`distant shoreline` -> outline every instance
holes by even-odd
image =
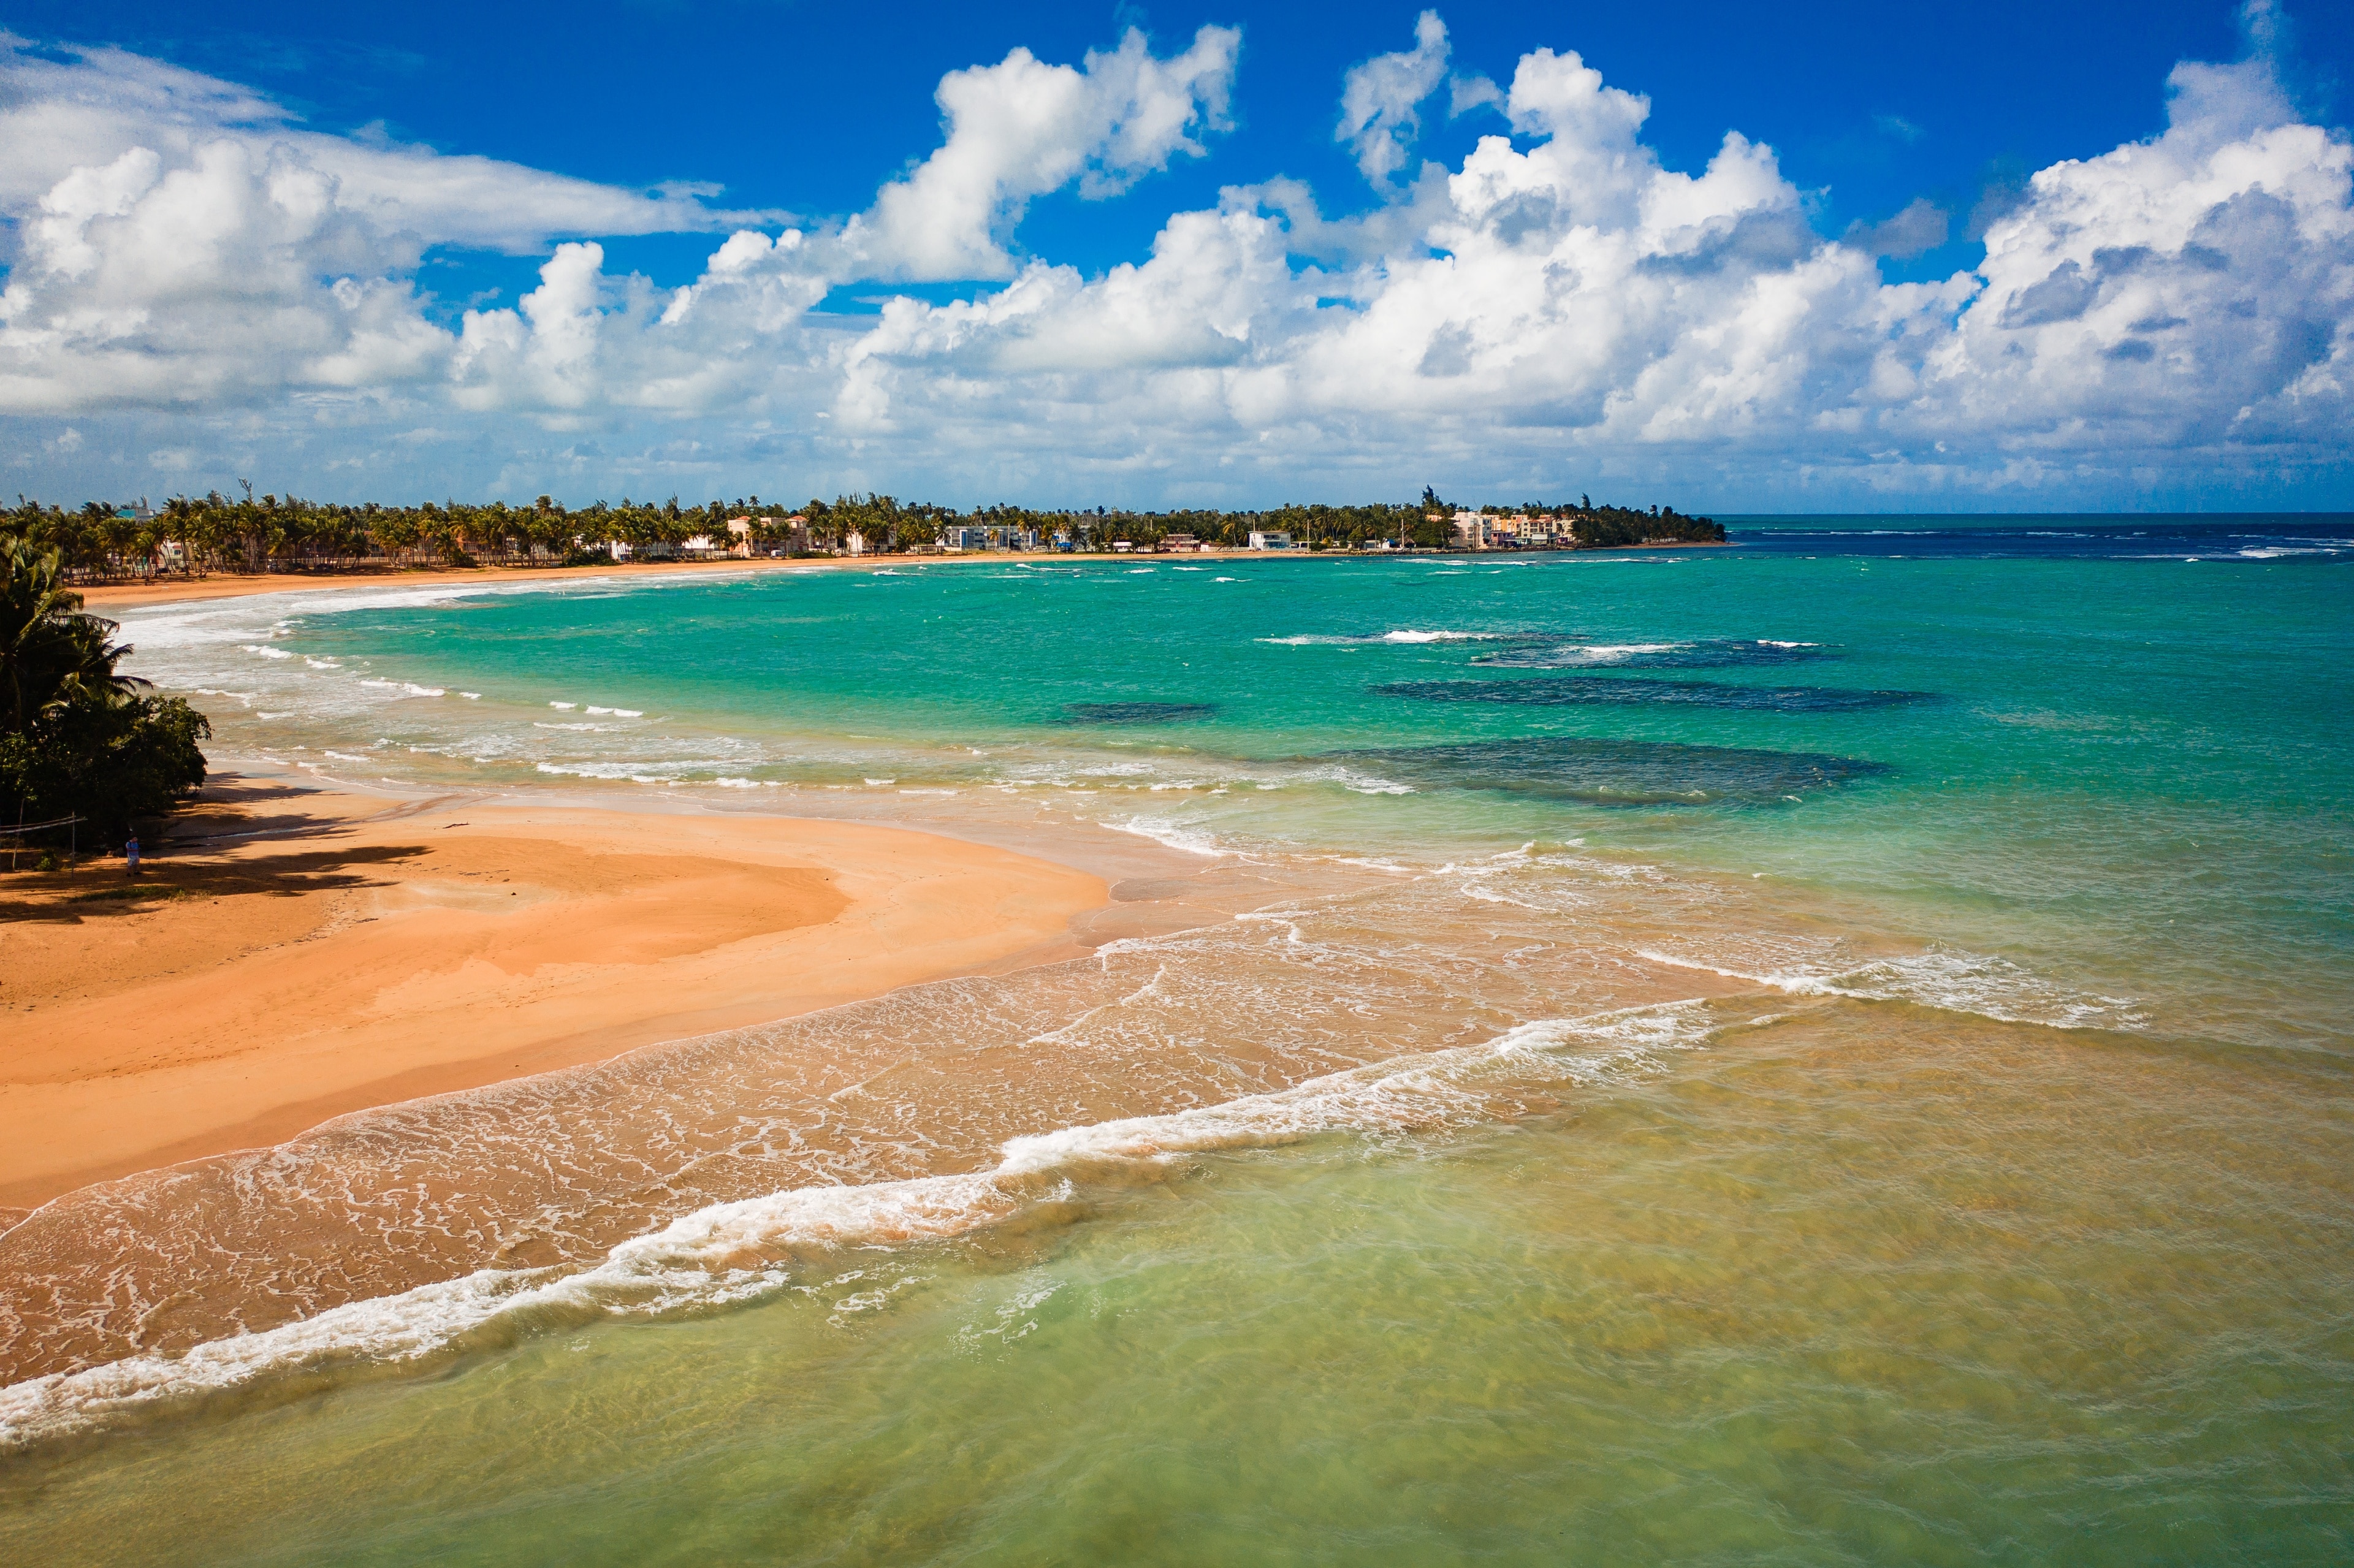
[[[93,585],[77,589],[91,611],[279,593],[343,588],[371,584],[406,587],[585,578],[705,576],[721,573],[864,569],[1009,559],[1114,561],[1138,558],[1250,561],[1293,558],[1373,560],[1405,555],[1449,559],[1605,555],[1635,550],[1734,548],[1733,542],[1678,540],[1586,550],[1414,550],[1408,551],[1206,549],[1194,552],[975,552],[769,558],[720,557],[698,561],[629,562],[581,567],[480,567],[470,568],[377,568],[353,570],[162,577],[140,582]]]

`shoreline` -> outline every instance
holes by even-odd
[[[103,584],[80,588],[87,609],[100,613],[108,608],[134,609],[287,592],[323,591],[374,585],[409,587],[609,577],[617,576],[673,577],[725,573],[855,568],[908,557],[861,556],[792,560],[726,558],[690,562],[618,562],[608,566],[447,568],[398,568],[348,571],[210,575],[171,582]]]
[[[119,861],[86,862],[77,872],[0,876],[10,916],[0,933],[0,1001],[27,1044],[0,1066],[0,1226],[90,1183],[277,1143],[344,1115],[608,1060],[639,1048],[843,1005],[929,980],[1002,972],[1082,955],[1107,936],[1083,927],[1114,898],[1105,877],[1064,863],[908,826],[739,814],[656,813],[458,794],[410,800],[219,774],[143,864],[135,898]]]
[[[981,552],[919,556],[887,555],[789,559],[726,557],[693,562],[632,562],[585,567],[487,567],[207,576],[172,582],[101,584],[77,589],[91,612],[301,591],[321,591],[373,585],[408,587],[624,577],[671,577],[753,572],[854,570],[973,562],[1182,560],[1263,561],[1282,559],[1380,560],[1403,556],[1475,559],[1617,554],[1624,551],[1733,548],[1732,542],[1677,541],[1588,550],[1418,550],[1400,552],[1217,549],[1182,553],[1078,554]]]

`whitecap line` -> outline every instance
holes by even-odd
[[[0,1389],[0,1449],[19,1448],[142,1411],[163,1411],[244,1387],[268,1376],[417,1361],[548,1324],[707,1308],[764,1296],[790,1283],[795,1253],[844,1247],[892,1247],[952,1238],[1070,1202],[1076,1182],[1096,1177],[1176,1174],[1190,1156],[1293,1144],[1321,1134],[1401,1135],[1485,1120],[1490,1080],[1508,1090],[1532,1075],[1596,1083],[1613,1068],[1656,1062],[1658,1051],[1703,1046],[1711,1033],[1703,998],[1574,1018],[1528,1021],[1488,1041],[1345,1069],[1288,1088],[1187,1110],[1120,1119],[1008,1139],[989,1171],[854,1186],[807,1186],[700,1209],[612,1248],[602,1262],[580,1271],[492,1269],[325,1310],[298,1321],[200,1344],[179,1355],[140,1355],[69,1373],[53,1373]]]

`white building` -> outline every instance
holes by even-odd
[[[1288,550],[1294,548],[1292,537],[1288,532],[1275,531],[1252,531],[1248,536],[1248,548],[1255,551]]]
[[[1033,530],[1001,524],[952,524],[942,528],[938,539],[941,548],[952,552],[971,552],[1002,550],[1023,551],[1037,549],[1039,542],[1037,534]]]

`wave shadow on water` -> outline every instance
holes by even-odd
[[[1218,710],[1214,703],[1116,702],[1112,703],[1074,703],[1065,705],[1061,717],[1052,722],[1066,726],[1114,725],[1130,726],[1194,722],[1213,716]]]
[[[1892,707],[1935,700],[1935,694],[1894,690],[1750,686],[1628,676],[1590,675],[1497,680],[1440,680],[1390,683],[1368,688],[1372,694],[1444,702],[1474,702],[1536,705],[1672,705],[1785,713],[1840,713]]]
[[[1378,766],[1381,771],[1422,787],[1488,790],[1536,798],[1632,806],[1771,802],[1799,798],[1803,793],[1895,772],[1890,764],[1834,755],[1586,737],[1535,737],[1333,752],[1326,758]]]

